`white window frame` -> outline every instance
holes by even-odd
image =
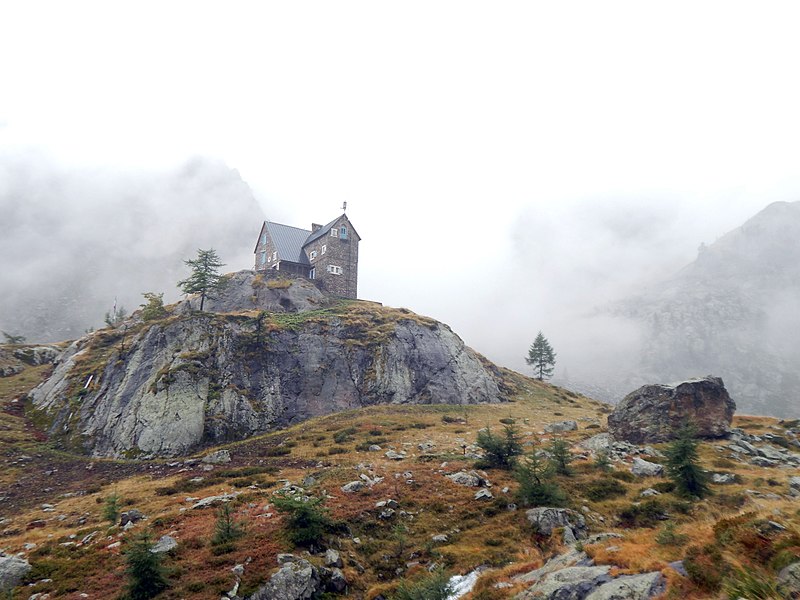
[[[327,268],[327,272],[332,274],[341,275],[343,274],[342,268],[341,266],[333,265],[328,265]]]
[[[327,245],[322,245],[321,249],[321,253],[322,255],[326,254]]]
[[[330,231],[331,238],[332,237],[338,237],[339,235],[339,229],[337,228],[332,228]]]
[[[317,256],[317,252],[318,251],[314,250],[310,252],[309,260],[315,260]]]
[[[272,260],[275,261],[277,260],[277,253],[275,250],[272,255]]]

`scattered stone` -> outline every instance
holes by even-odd
[[[622,576],[602,585],[586,596],[586,600],[646,600],[658,596],[666,590],[666,581],[659,571],[629,576]]]
[[[378,452],[382,450],[381,446],[380,446],[376,444],[373,444],[368,447],[368,451],[373,452]]]
[[[795,496],[800,496],[800,476],[792,476],[789,481],[789,491],[790,495]]]
[[[736,405],[730,397],[719,377],[708,376],[704,378],[690,380],[674,385],[646,385],[627,395],[608,417],[609,432],[614,439],[627,441],[636,444],[665,442],[674,439],[676,433],[686,422],[690,422],[696,427],[698,436],[706,438],[721,438],[728,433]]]
[[[640,496],[645,497],[649,497],[661,495],[661,493],[656,490],[652,488],[647,488],[640,493]]]
[[[192,505],[191,509],[197,509],[215,505],[215,504],[227,502],[236,498],[241,492],[233,492],[233,493],[217,495],[204,498]]]
[[[572,420],[565,420],[547,424],[544,428],[545,433],[561,433],[565,432],[574,431],[578,429],[577,421]]]
[[[572,530],[573,534],[576,539],[584,539],[587,535],[587,528],[584,517],[579,513],[570,509],[545,507],[540,507],[527,510],[526,517],[533,527],[534,531],[542,535],[551,535],[554,529],[562,527],[568,527]]]
[[[389,450],[383,455],[387,458],[391,460],[403,460],[407,457],[405,453],[399,453],[393,450]]]
[[[124,527],[130,523],[134,524],[144,519],[145,518],[144,514],[140,511],[136,509],[132,509],[122,513],[120,517],[120,521],[119,525]]]
[[[446,543],[450,540],[446,534],[439,534],[432,536],[431,540],[435,543]]]
[[[737,478],[735,474],[729,473],[712,473],[712,481],[714,484],[725,485],[735,484]]]
[[[489,489],[485,488],[481,488],[474,496],[474,500],[485,500],[492,499],[493,495]]]
[[[339,553],[339,552],[334,549],[329,549],[325,552],[324,561],[325,566],[330,567],[336,567],[340,568],[343,567],[343,562]]]
[[[384,520],[388,520],[394,517],[396,511],[390,508],[387,508],[380,512],[378,516],[379,518]]]
[[[664,469],[663,465],[646,461],[637,457],[633,459],[631,470],[631,473],[638,477],[658,477],[663,475]]]
[[[15,556],[0,556],[0,590],[6,590],[17,586],[23,578],[32,568],[29,562],[22,558]]]
[[[367,487],[366,483],[360,480],[355,480],[346,484],[340,488],[342,492],[349,493],[354,493],[359,491]]]
[[[201,460],[204,463],[214,465],[226,464],[231,462],[231,458],[229,450],[223,449],[211,453],[203,457]]]
[[[163,535],[153,546],[150,550],[150,552],[155,554],[164,553],[168,552],[177,548],[178,544],[177,540],[173,537],[168,535]]]
[[[306,560],[297,558],[295,561],[284,564],[270,579],[267,583],[248,599],[251,600],[308,600],[322,593],[321,579],[319,570]]]
[[[278,553],[276,557],[277,562],[280,566],[297,560],[296,556],[290,553]]]
[[[488,481],[473,470],[468,472],[462,471],[456,473],[445,475],[448,479],[457,484],[469,487],[479,487],[487,485]]]
[[[120,547],[122,542],[118,541],[116,542],[115,542],[106,546],[107,549],[115,549]]]

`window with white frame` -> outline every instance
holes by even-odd
[[[321,253],[322,255],[326,254],[327,245],[322,245],[321,249]]]
[[[272,255],[272,260],[275,261],[277,260],[277,253],[275,250]]]
[[[342,267],[340,266],[332,265],[328,265],[327,268],[328,273],[340,275],[342,274]]]
[[[332,228],[330,233],[332,237],[338,237],[339,233],[339,232],[338,228]]]
[[[315,275],[316,271],[314,267],[312,267],[309,271],[309,279],[315,279]]]
[[[310,252],[310,257],[309,255],[310,260],[312,260],[316,259],[317,255],[317,251],[315,250],[314,250]]]

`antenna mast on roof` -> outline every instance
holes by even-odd
[[[346,200],[345,202],[344,200],[342,208],[343,212],[346,212],[347,204]]]

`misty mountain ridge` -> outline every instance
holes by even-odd
[[[28,337],[29,341],[49,342],[79,337],[87,328],[102,326],[104,314],[116,304],[131,313],[143,302],[142,292],[164,292],[167,302],[177,298],[176,282],[188,273],[183,261],[194,256],[198,248],[215,247],[225,264],[248,264],[252,258],[251,237],[242,233],[264,219],[251,190],[236,171],[217,161],[198,157],[176,170],[128,173],[107,170],[63,171],[38,156],[6,160],[0,163],[0,208],[0,253],[4,265],[0,272],[0,330]]]
[[[796,367],[800,358],[800,342],[796,336],[800,323],[797,307],[800,302],[800,202],[777,202],[768,206],[740,227],[726,234],[709,246],[701,246],[697,259],[672,277],[608,308],[608,313],[635,323],[640,327],[640,347],[631,350],[628,365],[599,385],[591,391],[607,400],[617,400],[641,382],[652,381],[668,382],[709,373],[721,375],[741,410],[752,413],[782,416],[797,416],[800,381]],[[586,384],[570,382],[578,390],[589,391]]]

